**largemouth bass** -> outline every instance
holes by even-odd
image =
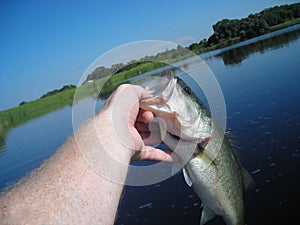
[[[200,225],[204,224],[217,215],[222,217],[227,225],[244,225],[244,212],[243,193],[254,183],[250,175],[241,165],[236,154],[224,132],[218,125],[205,106],[181,79],[173,77],[169,71],[154,79],[146,88],[153,97],[148,99],[142,100],[140,104],[142,108],[153,112],[155,116],[159,118],[163,142],[182,160],[183,172],[184,178],[187,184],[192,187],[199,197],[204,205],[201,216]]]

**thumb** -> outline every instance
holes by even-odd
[[[155,148],[150,146],[145,146],[144,150],[137,152],[136,153],[132,158],[132,161],[143,160],[160,161],[171,162],[171,163],[180,161],[179,160],[179,158],[174,153],[166,152],[160,149]]]

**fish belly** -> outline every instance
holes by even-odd
[[[239,164],[229,157],[226,157],[210,162],[205,161],[197,157],[195,157],[190,160],[186,166],[186,169],[192,183],[192,187],[202,201],[204,206],[208,208],[217,215],[222,216],[227,225],[244,225],[243,214],[243,199],[242,186],[240,177]]]

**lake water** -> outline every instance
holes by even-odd
[[[216,77],[223,91],[227,109],[227,127],[231,129],[238,138],[239,142],[241,163],[251,172],[256,182],[256,188],[245,197],[246,213],[246,221],[248,225],[256,224],[290,224],[297,220],[300,212],[299,201],[300,184],[299,180],[300,158],[300,32],[300,24],[286,29],[219,50],[201,55]],[[38,166],[46,159],[53,154],[72,132],[72,108],[68,106],[61,109],[30,121],[13,129],[8,133],[4,146],[0,146],[0,187],[1,189],[25,175]],[[201,208],[201,202],[192,189],[186,185],[180,173],[160,183],[141,187],[126,186],[120,205],[116,225],[150,224],[199,224]],[[221,218],[216,218],[207,224],[224,224]]]

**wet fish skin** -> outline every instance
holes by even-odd
[[[174,78],[167,74],[165,78],[170,79],[169,86],[161,93],[150,99],[142,101],[141,107],[151,111],[162,120],[167,131],[163,142],[172,150],[178,149],[174,152],[182,159],[187,156],[186,152],[193,152],[192,157],[188,159],[186,164],[183,169],[183,173],[186,183],[193,188],[202,201],[204,206],[201,217],[200,225],[204,224],[217,215],[222,216],[227,225],[244,225],[244,211],[243,194],[248,187],[253,185],[254,182],[249,174],[241,165],[236,155],[223,131],[214,120],[202,102],[196,98],[193,93],[184,93],[185,84],[182,80]],[[198,115],[198,120],[192,116],[186,120],[180,117],[180,113]],[[208,142],[199,142],[199,139],[203,139],[211,136]],[[188,101],[178,108],[177,101],[182,102]],[[151,93],[151,84],[147,88]],[[201,129],[205,129],[203,133]],[[194,131],[189,130],[194,128]],[[182,106],[189,109],[182,108]]]

